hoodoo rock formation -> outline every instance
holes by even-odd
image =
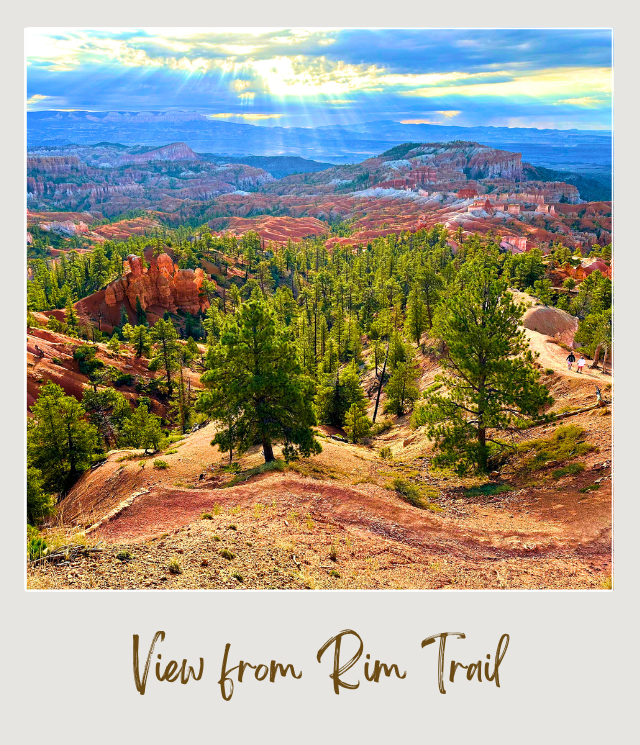
[[[165,252],[155,257],[149,257],[149,268],[145,267],[141,258],[136,255],[130,255],[125,263],[125,270],[122,277],[110,283],[105,289],[79,301],[75,306],[81,316],[100,321],[105,326],[114,326],[119,325],[123,303],[131,322],[136,322],[135,313],[138,298],[150,324],[154,322],[167,311],[171,313],[180,310],[194,314],[204,311],[210,305],[207,296],[202,293],[202,285],[206,275],[202,269],[179,269]]]
[[[556,339],[569,345],[573,345],[573,339],[578,327],[578,318],[575,317],[558,308],[541,305],[528,309],[525,314],[523,320],[523,326],[526,328]]]

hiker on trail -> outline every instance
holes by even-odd
[[[586,362],[583,356],[581,355],[579,360],[578,361],[577,365],[578,369],[578,373],[582,373]]]
[[[566,360],[568,364],[568,370],[572,370],[572,365],[576,360],[575,356],[571,350]]]

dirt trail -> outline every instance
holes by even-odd
[[[538,362],[543,369],[552,369],[564,376],[581,379],[590,378],[599,383],[610,383],[612,379],[610,373],[603,374],[601,370],[590,370],[591,361],[587,360],[583,373],[578,373],[575,368],[569,372],[566,360],[568,353],[565,349],[554,342],[552,338],[535,331],[524,329],[532,351],[539,353]],[[576,366],[580,353],[574,352],[576,359]]]

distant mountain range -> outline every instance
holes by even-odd
[[[177,141],[184,142],[197,152],[228,156],[291,156],[337,164],[358,162],[404,142],[436,142],[467,140],[493,147],[521,153],[525,161],[560,172],[568,171],[606,181],[610,180],[612,164],[612,136],[610,131],[488,127],[464,127],[421,124],[403,124],[389,119],[345,126],[332,125],[313,128],[256,126],[217,120],[192,112],[83,112],[40,111],[27,113],[27,147],[93,144],[103,141],[132,145],[163,146]],[[317,170],[307,165],[305,171]]]

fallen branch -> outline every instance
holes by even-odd
[[[68,561],[72,559],[76,559],[80,556],[87,556],[92,553],[101,552],[103,549],[96,547],[88,547],[76,544],[68,544],[60,547],[42,556],[28,562],[31,566],[42,563],[49,562]]]

